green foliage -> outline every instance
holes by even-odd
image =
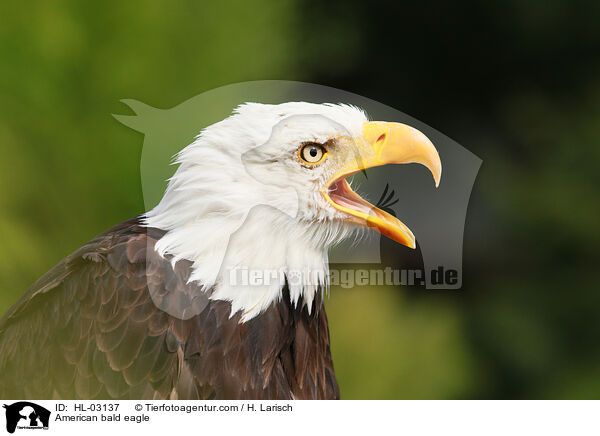
[[[438,301],[423,302],[406,299],[397,289],[376,286],[349,289],[333,288],[327,306],[335,368],[344,399],[436,399],[467,398],[483,380],[483,376],[475,363],[477,358],[465,343],[463,326],[458,312],[451,301]]]

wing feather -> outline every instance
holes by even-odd
[[[153,246],[163,234],[160,230],[143,228],[137,218],[117,226],[83,246],[44,275],[11,307],[0,321],[0,397],[41,399],[182,398],[256,399],[267,398],[339,398],[329,348],[329,336],[321,297],[315,298],[312,316],[305,309],[292,307],[286,287],[281,300],[259,316],[245,323],[240,323],[240,314],[231,315],[229,302],[209,300],[210,293],[203,292],[198,284],[188,282],[192,263],[182,260],[172,266],[170,260],[160,257]],[[184,314],[181,319],[171,316],[172,309]]]

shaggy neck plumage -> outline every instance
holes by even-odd
[[[180,259],[187,259],[193,262],[190,280],[200,283],[204,292],[208,292],[211,299],[229,301],[231,305],[231,314],[242,311],[242,320],[246,321],[258,315],[273,303],[280,300],[283,286],[287,283],[291,302],[295,305],[306,305],[309,312],[316,292],[324,292],[328,287],[328,248],[334,243],[346,236],[348,231],[344,225],[332,223],[301,223],[268,206],[257,206],[251,210],[243,223],[233,219],[218,219],[210,216],[200,217],[170,228],[156,245],[156,249],[162,256],[173,255],[173,263]],[[158,213],[154,210],[146,216],[146,224],[153,227],[164,228],[159,224],[172,216]]]

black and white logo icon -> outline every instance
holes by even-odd
[[[14,433],[16,429],[48,429],[50,416],[51,412],[43,407],[31,402],[22,401],[7,405],[2,405],[6,410],[6,430],[10,433]]]

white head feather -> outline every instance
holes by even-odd
[[[145,215],[145,224],[168,232],[155,246],[160,255],[173,255],[173,262],[186,258],[193,262],[191,280],[201,283],[205,291],[211,291],[210,298],[232,302],[232,315],[241,310],[243,322],[252,319],[281,297],[283,287],[287,279],[293,304],[306,304],[309,311],[316,291],[328,287],[328,248],[351,235],[356,226],[341,221],[343,214],[328,204],[319,192],[336,168],[335,163],[311,167],[304,165],[298,157],[298,149],[307,142],[324,143],[344,139],[346,146],[362,135],[362,124],[368,120],[361,110],[353,106],[295,102],[276,105],[249,103],[239,106],[230,117],[204,129],[193,142],[175,157],[179,166],[159,204]],[[246,276],[253,271],[279,273],[267,284],[247,284],[230,278]]]

